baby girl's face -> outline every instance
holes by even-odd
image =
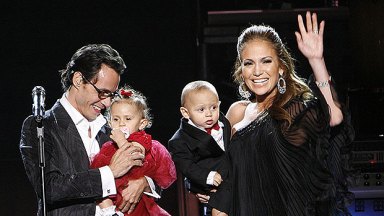
[[[118,102],[113,103],[110,112],[110,124],[112,128],[113,129],[120,128],[124,133],[128,132],[128,134],[130,134],[134,132],[138,132],[140,129],[144,129],[145,125],[145,120],[142,115],[142,113],[134,104],[130,104],[126,102],[122,101]]]

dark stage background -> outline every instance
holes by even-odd
[[[0,159],[0,166],[2,170],[0,185],[1,215],[35,215],[36,207],[36,197],[25,175],[18,148],[21,125],[25,117],[31,113],[32,104],[31,91],[34,86],[41,85],[46,89],[46,109],[50,108],[62,94],[58,70],[63,69],[73,53],[83,45],[91,43],[107,43],[119,51],[127,65],[126,73],[122,76],[121,83],[127,83],[141,91],[147,96],[155,118],[154,125],[148,132],[165,145],[179,125],[179,100],[181,89],[186,83],[198,79],[206,79],[217,86],[222,102],[222,111],[225,113],[229,105],[236,100],[236,87],[232,85],[230,73],[236,55],[233,37],[221,42],[209,40],[205,30],[210,28],[207,15],[207,10],[229,10],[260,9],[279,10],[283,7],[304,8],[330,8],[330,3],[325,1],[278,1],[215,1],[171,0],[165,1],[149,0],[135,1],[121,0],[99,1],[18,0],[2,2],[1,7],[0,53],[2,66],[0,91],[2,95],[2,104],[0,108],[2,127]],[[345,98],[353,92],[353,110],[360,113],[354,120],[359,131],[358,136],[364,137],[365,133],[373,130],[383,134],[383,115],[381,109],[383,102],[384,72],[384,41],[383,20],[384,2],[376,0],[340,1],[343,15],[339,16],[337,9],[331,12],[332,19],[326,23],[325,56],[328,66]],[[266,18],[263,22],[274,26],[291,49],[298,62],[298,72],[304,76],[308,75],[308,65],[297,51],[293,32],[297,29],[295,16]],[[164,192],[159,204],[173,215],[178,215],[176,183]],[[216,23],[219,27],[235,25],[237,30],[257,22],[239,21],[243,23]],[[320,10],[319,15],[321,19],[327,20],[328,12]],[[296,14],[291,8],[289,14]],[[362,89],[369,93],[359,93]],[[364,110],[358,107],[364,106]]]

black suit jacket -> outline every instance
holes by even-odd
[[[67,215],[76,216],[95,215],[95,199],[102,198],[102,189],[100,173],[98,169],[90,169],[88,157],[84,145],[73,121],[60,103],[56,102],[52,109],[47,111],[43,120],[45,145],[45,157],[46,161],[45,174],[45,183],[47,207],[47,215]],[[21,133],[20,150],[27,175],[39,197],[41,198],[41,179],[40,170],[38,162],[38,142],[36,129],[37,125],[32,116],[28,116],[24,122]],[[103,127],[96,137],[100,145],[109,140],[107,128]],[[42,214],[41,204],[39,210],[38,215]]]
[[[206,184],[206,182],[208,175],[211,171],[218,171],[224,180],[228,173],[228,165],[225,164],[225,152],[221,149],[212,136],[201,130],[189,124],[187,119],[182,118],[181,121],[180,128],[175,133],[168,143],[168,148],[171,154],[177,168],[183,175],[189,179],[191,184],[190,191],[197,193],[203,193],[207,194],[212,188],[212,186]],[[219,119],[224,124],[223,131],[224,149],[228,149],[230,137],[231,127],[229,122],[222,113]]]

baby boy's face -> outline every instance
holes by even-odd
[[[207,89],[201,89],[201,90],[190,92],[187,97],[185,101],[184,107],[186,111],[184,117],[189,118],[196,126],[206,128],[210,128],[218,121],[219,117],[220,109],[219,110],[220,102],[218,96],[213,92]]]

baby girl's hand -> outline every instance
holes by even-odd
[[[125,137],[125,135],[118,127],[117,129],[113,129],[111,132],[110,138],[114,141],[115,141],[119,148],[126,143],[127,143],[127,141]]]

